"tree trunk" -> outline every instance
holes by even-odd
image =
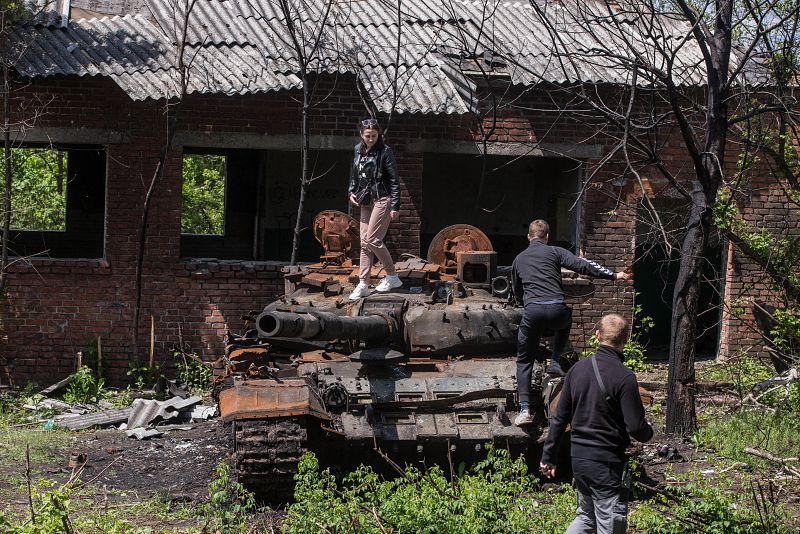
[[[7,57],[7,47],[5,15],[3,12],[0,24],[2,31],[2,45],[3,101],[3,112],[4,174],[3,209],[2,234],[2,250],[0,254],[0,296],[5,294],[7,279],[6,269],[8,260],[8,245],[10,233],[11,203],[12,156],[10,134],[10,115],[11,107],[10,82],[9,78],[10,72]]]
[[[300,191],[296,221],[293,234],[292,250],[290,260],[290,265],[296,265],[298,259],[300,235],[302,228],[302,219],[306,194],[310,182],[309,175],[310,130],[308,126],[310,101],[310,91],[308,85],[307,75],[303,71],[302,75],[303,93],[303,101],[301,123],[301,134],[302,138],[301,157],[301,172]]]
[[[696,429],[695,401],[695,363],[696,321],[700,284],[704,255],[708,239],[709,220],[701,188],[697,185],[693,194],[693,205],[689,216],[688,229],[681,248],[681,264],[673,295],[669,365],[666,432],[687,435]]]
[[[669,364],[666,433],[688,435],[696,430],[695,397],[695,348],[697,336],[697,320],[700,286],[708,241],[712,225],[712,206],[722,179],[722,170],[716,162],[721,159],[710,157],[710,153],[703,158],[705,175],[693,183],[692,206],[689,216],[686,235],[681,248],[681,264],[673,295]],[[716,140],[708,144],[724,155],[725,136],[713,136]]]

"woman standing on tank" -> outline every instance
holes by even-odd
[[[360,258],[359,283],[350,296],[350,301],[368,296],[373,261],[376,256],[387,274],[376,287],[377,292],[385,292],[403,285],[396,273],[393,260],[383,241],[391,221],[397,220],[399,214],[400,196],[400,186],[395,157],[390,147],[384,143],[377,119],[364,119],[359,126],[361,141],[355,146],[353,163],[351,169],[348,192],[350,203],[360,207]]]

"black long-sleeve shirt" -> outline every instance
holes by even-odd
[[[555,465],[558,443],[566,428],[567,424],[571,424],[571,453],[573,457],[605,461],[624,461],[624,452],[630,441],[630,437],[642,442],[649,441],[653,435],[652,427],[645,419],[645,414],[635,374],[622,364],[623,353],[602,344],[595,355],[600,375],[610,399],[606,400],[596,378],[590,358],[584,358],[571,367],[566,376],[556,410],[550,421],[548,437],[543,449],[542,462]]]
[[[576,256],[564,248],[547,245],[543,240],[533,239],[527,248],[518,255],[512,264],[512,283],[515,297],[526,305],[530,303],[564,301],[564,295],[560,269],[564,267],[577,273],[593,277],[613,280],[617,276],[612,271],[594,262]]]

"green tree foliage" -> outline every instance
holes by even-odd
[[[188,154],[183,157],[181,227],[182,233],[196,234],[224,235],[224,230],[226,159],[224,155],[214,155]]]
[[[13,228],[32,230],[66,230],[67,152],[47,148],[13,148],[12,153],[12,207],[11,224]]]

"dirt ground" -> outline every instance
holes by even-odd
[[[139,441],[114,428],[68,434],[57,431],[64,437],[48,447],[45,461],[31,461],[31,480],[46,478],[62,483],[69,479],[76,464],[82,467],[80,478],[84,483],[79,494],[79,507],[90,506],[94,503],[106,508],[115,506],[140,505],[149,500],[160,503],[160,509],[167,512],[180,507],[190,509],[208,500],[208,485],[216,466],[230,454],[230,440],[219,419],[192,424],[192,429],[171,431],[158,438]],[[26,492],[19,489],[25,479],[26,461],[1,466],[4,476],[0,477],[0,501],[9,499],[3,504],[18,511],[23,510],[28,506]],[[164,517],[146,517],[151,514],[145,510],[145,517],[132,517],[134,524],[141,527],[176,528],[197,525],[197,521],[185,514],[176,514],[176,518]]]

